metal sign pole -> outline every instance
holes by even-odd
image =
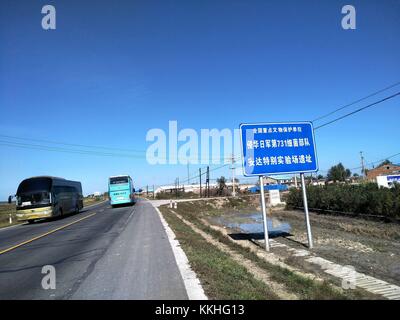
[[[260,191],[261,203],[263,218],[264,237],[265,243],[265,247],[266,251],[269,251],[270,250],[269,245],[269,240],[267,223],[266,208],[265,198],[264,191],[263,176],[259,176]]]
[[[301,180],[303,197],[304,210],[305,214],[305,219],[307,230],[307,235],[309,248],[312,249],[313,247],[313,242],[312,238],[311,229],[309,218],[308,206],[306,190],[304,175],[304,173],[301,173],[300,176],[301,176]]]

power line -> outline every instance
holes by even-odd
[[[0,134],[0,137],[11,139],[31,141],[60,145],[85,148],[96,149],[123,151],[130,153],[140,153],[140,155],[135,155],[123,154],[123,156],[141,158],[139,157],[145,158],[147,150],[137,150],[125,148],[119,148],[81,144],[63,142],[52,140],[48,140],[32,138],[20,137],[8,135]],[[92,153],[92,152],[99,153],[100,156],[101,151],[92,150],[70,149],[62,148],[51,146],[42,145],[34,144],[26,144],[20,143],[13,141],[4,141],[4,140],[0,142],[20,145],[31,146],[47,148],[51,148],[63,150],[64,153],[70,150],[74,152],[71,153],[83,152]],[[221,161],[219,160],[231,161],[231,156],[226,157],[212,158],[207,159],[210,161]],[[166,160],[169,153],[165,152],[166,153],[159,153],[157,154],[166,156],[161,159]],[[192,154],[191,156],[197,157],[201,157],[201,154]],[[119,153],[110,152],[118,156],[122,155]]]
[[[110,152],[105,152],[89,150],[62,148],[59,147],[22,143],[0,140],[0,145],[14,147],[39,150],[71,153],[89,155],[136,158],[143,158],[144,154],[141,155],[125,154]],[[80,147],[94,149],[122,151],[136,153],[144,153],[147,151],[139,150],[90,145],[71,143],[62,142],[51,140],[47,140],[30,138],[26,138],[0,134],[0,136],[5,138],[41,142],[51,144],[55,144],[67,146]],[[344,115],[323,124],[315,128],[315,130],[336,122],[354,114],[376,105],[400,95],[400,91],[394,94]],[[380,90],[358,100],[337,109],[327,114],[317,118],[312,121],[317,121],[357,103],[400,84],[400,81],[390,86]],[[209,171],[214,171],[229,165],[229,162],[219,167],[215,168]],[[210,160],[231,160],[231,158],[215,158]],[[190,179],[198,175],[194,175],[181,183],[190,181]],[[200,175],[206,174],[205,172]]]
[[[30,141],[38,142],[68,146],[77,147],[81,147],[95,149],[112,150],[119,151],[134,152],[138,152],[142,153],[144,151],[122,148],[108,147],[102,146],[98,146],[82,144],[70,143],[56,141],[52,140],[48,140],[32,138],[20,137],[1,134],[0,133],[0,137],[11,139],[23,140]]]
[[[336,109],[332,111],[313,120],[311,121],[314,122],[315,122],[330,116],[330,115],[335,114],[335,113],[353,105],[365,100],[371,97],[383,92],[392,88],[399,85],[400,83],[400,82],[397,82],[391,85],[366,96],[350,103]]]
[[[55,146],[50,146],[39,144],[25,143],[12,141],[0,140],[0,145],[11,147],[15,147],[20,148],[37,150],[59,152],[77,154],[89,155],[106,156],[121,157],[139,159],[146,158],[146,155],[137,155],[124,153],[106,152],[99,151],[93,150],[73,149],[69,148],[63,148]],[[232,158],[228,157],[224,158],[223,156],[219,158],[211,158],[208,160],[213,161],[217,160],[220,161],[228,161]],[[160,158],[160,160],[167,160],[166,156],[165,158]],[[67,144],[70,145],[77,145],[75,144]],[[20,139],[25,139],[24,137]]]
[[[71,149],[56,147],[40,145],[33,144],[29,144],[0,140],[0,145],[19,148],[39,150],[45,151],[49,151],[69,153],[86,155],[109,156],[116,157],[139,158],[138,156],[126,154],[110,153],[103,152],[97,151],[82,150],[76,149]]]
[[[388,160],[395,157],[400,155],[400,151],[399,153],[393,154],[382,159],[367,163],[370,165],[373,165],[377,163],[380,163],[386,160]],[[355,170],[362,169],[362,166],[357,166],[359,167],[350,168],[348,169],[352,171]],[[323,172],[327,172],[330,170],[319,170],[318,172],[323,173]]]
[[[400,95],[400,92],[398,92],[392,95],[375,102],[351,112],[332,120],[314,128],[314,130],[316,130],[343,119],[354,114],[362,111],[366,109],[379,104],[383,102],[393,98],[399,95]]]
[[[372,162],[369,163],[369,165],[373,165],[377,163],[381,163],[386,160],[388,160],[392,158],[400,155],[400,153],[396,153],[396,154],[391,155],[382,159]],[[360,166],[358,167],[352,168],[349,170],[355,170],[363,168]]]
[[[225,167],[231,164],[229,163],[227,163],[212,169],[209,169],[209,173],[210,172],[216,171]],[[182,179],[180,183],[183,184],[188,181],[198,177],[200,176],[198,173],[192,176],[189,179],[183,180]],[[207,171],[204,171],[202,170],[207,168],[207,166],[204,167],[200,168],[202,172],[201,171],[201,176],[206,175],[207,173]],[[165,183],[167,184],[159,185],[157,186],[159,187],[169,185],[174,185],[174,183]],[[210,180],[212,180],[211,178]]]

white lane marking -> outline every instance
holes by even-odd
[[[25,223],[20,223],[18,224],[17,224],[10,226],[0,228],[0,232],[6,230],[18,227],[24,224]]]
[[[191,268],[188,260],[186,255],[180,245],[174,233],[165,220],[162,215],[158,208],[153,204],[152,204],[159,216],[168,237],[169,242],[173,251],[177,265],[181,274],[186,290],[189,300],[209,300],[205,294],[200,282],[195,273]]]

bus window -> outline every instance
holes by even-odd
[[[128,177],[114,177],[110,178],[110,183],[111,185],[116,184],[124,184],[128,183]]]

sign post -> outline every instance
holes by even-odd
[[[266,250],[269,250],[268,235],[263,181],[262,177],[266,175],[294,174],[300,173],[301,177],[305,216],[309,248],[313,247],[310,223],[309,218],[306,192],[304,178],[304,173],[311,172],[316,172],[318,169],[313,126],[311,122],[287,122],[283,123],[262,123],[240,124],[240,133],[242,148],[242,165],[245,176],[259,176],[260,182],[262,208],[263,212],[265,240],[265,244]]]
[[[263,218],[263,227],[264,233],[265,247],[266,251],[269,251],[270,250],[269,245],[269,239],[267,222],[266,207],[264,189],[263,176],[260,175],[259,177],[260,193],[261,203]]]
[[[307,235],[309,247],[311,250],[313,247],[313,243],[311,229],[309,218],[308,205],[306,190],[304,175],[304,173],[301,173],[301,181],[302,187],[303,201],[304,207],[305,219],[307,231]]]

